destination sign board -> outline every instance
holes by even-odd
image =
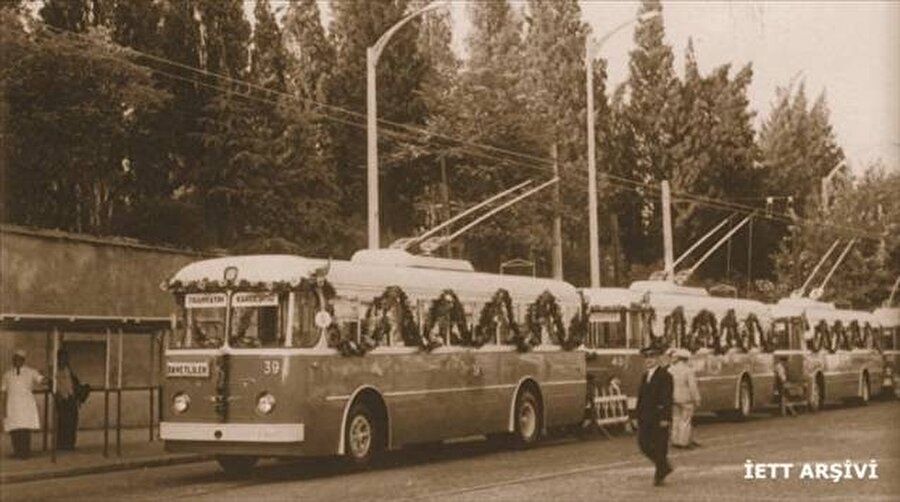
[[[194,309],[203,308],[222,308],[227,306],[227,297],[225,293],[194,293],[185,296],[185,307]]]
[[[208,361],[168,361],[166,374],[169,377],[205,378],[210,376],[210,370]]]

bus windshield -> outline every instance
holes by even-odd
[[[314,295],[302,293],[294,294],[281,294],[270,292],[236,292],[231,295],[231,305],[228,333],[228,345],[233,348],[265,348],[284,347],[311,348],[316,346],[321,336],[321,330],[315,326],[314,320],[317,312],[317,304]],[[227,293],[199,293],[185,295],[176,320],[176,328],[167,346],[171,349],[198,349],[219,348],[224,347],[228,298]],[[290,305],[291,296],[295,304]],[[293,310],[293,320],[289,319]],[[290,332],[292,341],[288,343]]]
[[[224,307],[196,308],[182,308],[178,320],[175,331],[169,345],[174,349],[209,348],[216,348],[221,347],[224,341],[226,311]]]

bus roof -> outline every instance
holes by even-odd
[[[585,288],[580,290],[584,298],[590,307],[615,309],[620,308],[627,308],[642,301],[643,295],[625,288]]]
[[[704,288],[681,286],[669,281],[647,280],[636,281],[631,284],[629,290],[642,294],[647,292],[652,293],[661,293],[703,297],[710,297],[709,293]]]
[[[409,255],[402,250],[386,250],[390,256],[376,257],[377,252],[370,250],[351,261],[315,259],[289,255],[256,255],[234,256],[199,261],[188,265],[177,272],[169,282],[170,286],[177,284],[186,285],[203,281],[222,285],[226,268],[234,266],[237,270],[237,281],[268,285],[285,282],[294,285],[314,275],[317,270],[327,268],[327,279],[340,291],[346,289],[365,289],[380,292],[388,286],[399,286],[409,293],[416,291],[427,292],[450,289],[460,295],[490,296],[502,287],[515,298],[532,300],[546,290],[564,302],[579,302],[575,287],[565,282],[549,279],[484,273],[460,270],[460,264],[447,263],[459,260],[434,259],[427,257],[398,256],[398,253]],[[426,267],[433,262],[437,267]]]
[[[828,322],[840,321],[847,323],[855,320],[861,323],[881,324],[880,318],[870,312],[858,310],[842,309],[836,308],[834,304],[815,300],[803,297],[805,298],[781,298],[776,305],[770,308],[771,315],[775,318],[785,318],[806,315],[809,321],[814,324],[822,319]]]
[[[649,303],[663,315],[678,307],[684,308],[688,314],[694,314],[704,309],[713,312],[717,317],[725,314],[728,310],[733,309],[738,317],[745,317],[752,313],[759,317],[768,316],[768,311],[763,303],[755,300],[712,296],[702,288],[680,286],[667,281],[637,281],[628,288],[634,292],[643,292],[648,293]]]
[[[873,314],[878,319],[882,326],[889,327],[900,327],[900,307],[882,307],[876,309]]]

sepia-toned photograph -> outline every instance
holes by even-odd
[[[625,501],[900,500],[900,0],[0,0],[0,501],[99,500],[506,501]]]

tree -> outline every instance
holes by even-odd
[[[889,295],[892,284],[900,274],[900,203],[895,195],[900,192],[900,173],[895,171],[888,173],[881,164],[876,164],[869,167],[854,185],[838,192],[834,204],[828,213],[815,215],[810,221],[798,221],[790,229],[789,237],[784,239],[774,257],[778,282],[782,286],[781,295],[786,295],[791,289],[799,287],[835,240],[842,239],[839,248],[813,280],[813,288],[820,283],[840,252],[851,238],[858,239],[826,287],[822,299],[850,305],[854,308],[870,309],[879,305]]]
[[[647,182],[658,182],[664,179],[672,179],[675,167],[672,157],[672,149],[679,97],[679,86],[673,68],[673,55],[671,47],[665,43],[662,15],[639,21],[634,33],[635,49],[630,52],[629,77],[622,92],[618,93],[614,107],[619,113],[614,149],[619,150],[614,156],[619,163],[613,166],[616,174]],[[628,196],[620,218],[626,245],[626,255],[634,262],[649,263],[657,261],[661,255],[659,213],[659,206],[653,194],[642,194],[650,196],[644,199]],[[660,0],[643,0],[638,15],[662,11]]]
[[[467,40],[469,59],[447,101],[447,108],[438,116],[430,117],[429,128],[446,135],[471,142],[492,145],[528,154],[546,156],[527,114],[529,103],[520,84],[524,63],[521,14],[515,11],[508,2],[476,2],[468,5],[472,28]],[[468,256],[479,268],[496,270],[501,261],[515,257],[528,257],[538,252],[541,259],[549,248],[548,224],[551,220],[546,207],[550,191],[545,192],[516,205],[469,231],[464,238]],[[454,205],[467,207],[529,178],[543,180],[549,178],[548,165],[536,170],[522,165],[522,160],[463,145],[448,145],[438,152],[446,158]]]
[[[381,35],[408,13],[408,0],[380,0],[376,1],[333,1],[331,5],[333,18],[330,28],[331,39],[336,51],[334,70],[329,91],[329,101],[335,105],[363,112],[366,106],[366,47],[373,45]],[[393,36],[379,59],[377,70],[379,118],[406,124],[425,124],[427,113],[421,94],[422,82],[428,68],[416,45],[421,20],[417,18],[406,25]],[[381,180],[381,221],[387,238],[410,235],[413,225],[413,200],[422,190],[421,166],[411,163],[406,155],[396,155],[396,144],[382,131],[379,140],[379,176]],[[366,149],[365,130],[359,127],[335,123],[332,129],[333,142],[340,147],[335,149],[339,183],[344,189],[343,209],[361,224],[365,213],[366,188],[365,181]],[[352,121],[361,122],[357,116]]]
[[[155,87],[148,70],[124,58],[100,33],[76,37],[49,32],[36,23],[27,32],[5,15],[0,44],[6,70],[0,73],[7,119],[3,121],[6,158],[4,165],[4,220],[17,223],[94,233],[109,233],[116,219],[130,202],[132,180],[150,174],[131,163],[133,141],[146,123],[144,118],[155,115],[169,96]]]

